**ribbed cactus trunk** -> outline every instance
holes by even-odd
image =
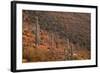
[[[50,48],[53,49],[53,39],[54,41],[53,37],[53,33],[51,31],[50,38]]]
[[[70,46],[69,39],[67,39],[67,49],[64,51],[67,52],[66,59],[68,59],[69,61],[70,57]]]
[[[70,53],[70,59],[73,60],[73,44],[71,44]]]
[[[40,26],[38,22],[38,16],[36,16],[36,47],[38,47],[40,43]]]
[[[67,44],[66,43],[67,47],[65,49],[65,60],[72,60],[73,56],[73,46],[71,42],[70,44],[69,35],[68,33],[67,36],[67,40],[66,38]],[[65,31],[69,32],[69,28],[68,23],[65,27]]]
[[[66,49],[67,53],[67,54],[66,58],[69,60],[72,60],[73,58],[73,45],[74,44],[70,43],[69,39],[67,39],[67,51]]]

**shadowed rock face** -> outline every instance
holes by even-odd
[[[70,60],[77,60],[86,59],[90,59],[90,50],[91,52],[90,45],[90,22],[91,17],[89,13],[82,13],[64,12],[60,12],[36,11],[23,10],[23,61],[30,62],[47,61],[54,61],[69,60],[69,56],[71,52],[72,52],[72,56],[71,56]],[[38,17],[39,31],[39,35],[37,35],[41,38],[38,40],[40,43],[38,47],[36,47],[37,40],[36,42],[36,32],[37,34],[36,27],[37,23],[36,17]],[[67,39],[69,39],[69,45],[68,43]],[[72,48],[71,51],[70,53],[70,49],[71,48]],[[70,46],[69,48],[67,47]]]

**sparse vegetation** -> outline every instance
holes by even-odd
[[[76,60],[89,59],[91,58],[90,54],[91,50],[90,45],[90,14],[88,13],[77,13],[67,12],[63,12],[39,11],[23,10],[23,34],[22,32],[23,38],[23,55],[23,61],[24,63],[29,62],[33,62],[50,61],[54,61],[71,60]]]

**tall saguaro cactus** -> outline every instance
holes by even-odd
[[[40,43],[40,26],[38,20],[38,16],[36,16],[36,47],[38,47]]]
[[[65,53],[67,53],[66,57],[64,58],[69,59],[70,59],[70,43],[68,37],[67,40],[67,49],[65,49]]]
[[[67,49],[69,50],[65,50],[69,52],[67,52],[68,54],[67,55],[67,59],[70,60],[74,59],[73,58],[73,43],[70,43],[69,39],[67,39]]]
[[[53,33],[51,31],[50,36],[50,49],[53,49],[53,42],[54,38],[53,37]]]
[[[69,34],[67,33],[67,39],[66,40],[67,44],[67,48],[65,48],[65,60],[72,60],[73,56],[73,47],[72,43],[71,43],[69,38]],[[65,27],[65,31],[69,32],[68,31],[70,30],[68,30],[69,28],[68,23]]]

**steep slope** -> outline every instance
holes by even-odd
[[[91,52],[90,45],[90,14],[88,13],[80,13],[62,12],[57,12],[39,11],[35,11],[23,10],[23,62],[30,62],[47,61],[53,61],[70,60],[77,60],[86,59],[90,59],[90,50]],[[39,44],[40,45],[36,46],[37,40],[36,41],[37,37],[36,35],[37,31],[36,30],[37,20],[40,28],[39,32]],[[38,18],[38,20],[36,18],[37,16]]]

